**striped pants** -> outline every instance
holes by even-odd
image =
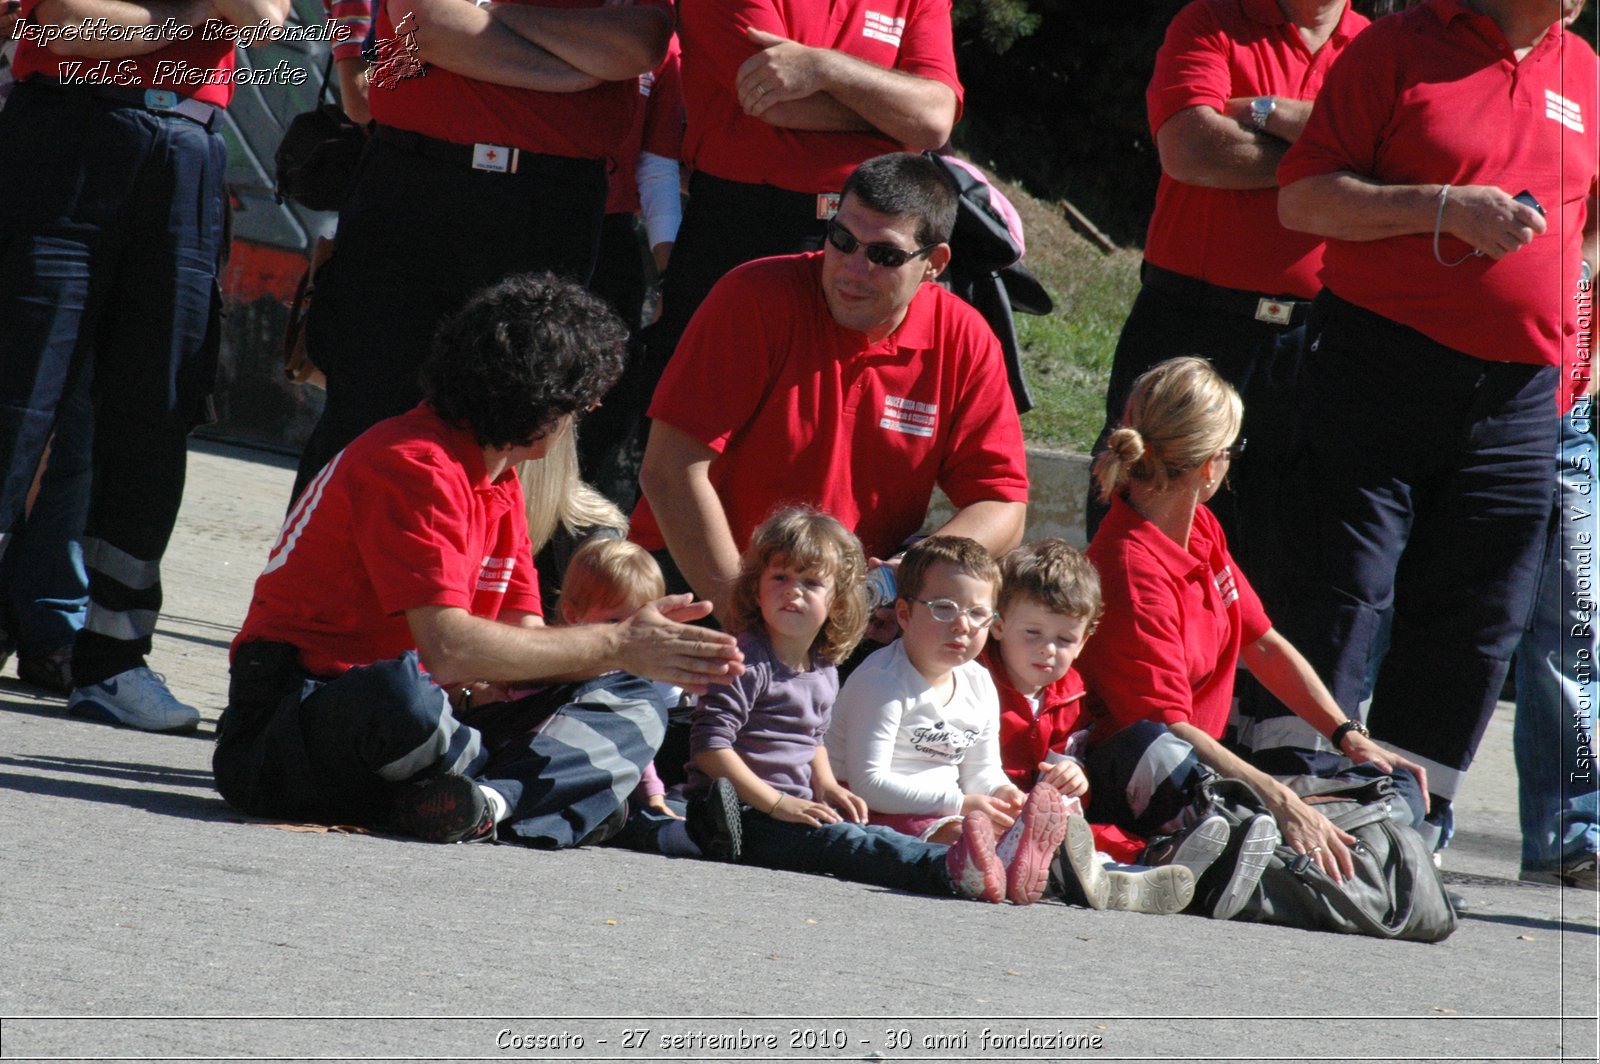
[[[407,785],[449,772],[470,777],[502,794],[511,811],[500,835],[543,848],[572,847],[619,809],[659,747],[665,728],[665,709],[653,684],[618,672],[578,684],[552,686],[518,701],[480,707],[466,724],[456,718],[443,691],[421,670],[415,653],[351,670],[329,681],[307,677],[299,668],[295,648],[286,644],[250,643],[237,648],[228,704],[219,726],[213,769],[218,790],[230,804],[252,815],[386,827],[395,796]]]
[[[1090,786],[1087,816],[1092,823],[1112,825],[1144,837],[1169,834],[1194,824],[1209,811],[1210,800],[1202,786],[1215,775],[1198,760],[1191,745],[1173,735],[1163,725],[1149,721],[1139,721],[1103,737],[1097,728],[1081,758]]]

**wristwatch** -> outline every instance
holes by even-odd
[[[1271,116],[1277,108],[1277,102],[1273,96],[1263,96],[1252,99],[1249,105],[1249,124],[1256,132],[1265,132],[1267,124]]]
[[[1342,743],[1345,737],[1352,731],[1356,732],[1365,737],[1370,737],[1370,732],[1359,720],[1349,719],[1342,724],[1335,728],[1331,735],[1330,740],[1335,750],[1342,750]]]

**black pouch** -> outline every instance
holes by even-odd
[[[339,105],[327,99],[333,62],[331,56],[325,69],[317,107],[297,115],[291,120],[275,153],[278,198],[291,200],[311,210],[334,211],[341,206],[350,187],[368,138],[366,130],[349,119]]]

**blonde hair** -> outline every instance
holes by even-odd
[[[1019,600],[1030,601],[1049,611],[1088,621],[1088,631],[1092,632],[1103,610],[1103,603],[1097,570],[1084,554],[1060,539],[1052,537],[1021,545],[1004,555],[999,561],[1002,581],[996,609],[1003,616],[1010,605]]]
[[[544,458],[521,463],[520,475],[525,501],[529,536],[534,556],[539,553],[561,527],[574,534],[591,528],[616,528],[626,535],[628,520],[616,505],[580,479],[577,454],[576,429],[570,424],[553,437]]]
[[[653,556],[642,547],[630,541],[603,536],[595,536],[582,543],[573,554],[566,569],[562,584],[561,607],[564,614],[576,618],[595,610],[630,605],[638,606],[665,596],[664,576]]]
[[[1199,466],[1235,441],[1242,425],[1243,404],[1236,390],[1205,360],[1191,356],[1170,359],[1145,372],[1136,380],[1124,409],[1121,425],[1108,438],[1106,448],[1094,459],[1093,476],[1105,501],[1126,483],[1133,480],[1163,492],[1173,478]]]
[[[830,576],[833,587],[827,617],[811,648],[812,657],[837,665],[854,649],[865,633],[868,617],[865,583],[866,563],[862,547],[854,535],[832,516],[805,506],[777,510],[752,533],[751,541],[741,559],[739,572],[732,589],[728,630],[740,633],[763,625],[759,602],[759,582],[768,565],[778,559],[785,566],[804,572],[816,571]]]

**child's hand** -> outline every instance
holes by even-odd
[[[816,789],[815,798],[843,814],[843,818],[857,824],[865,824],[868,818],[868,808],[864,800],[841,784],[835,783]]]
[[[680,820],[685,819],[671,808],[663,795],[650,795],[646,803],[648,808],[653,811],[667,816],[673,819]]]
[[[789,823],[804,824],[814,827],[839,822],[841,818],[832,808],[820,802],[803,800],[786,794],[769,813],[772,818]]]
[[[1039,766],[1040,774],[1039,783],[1051,785],[1065,797],[1075,797],[1086,803],[1089,789],[1089,784],[1081,766],[1076,761],[1066,760],[1052,764],[1041,762]]]
[[[1014,815],[1020,804],[1008,802],[997,795],[969,794],[963,796],[962,809],[963,816],[974,812],[982,812],[991,820],[997,832],[1002,832],[1010,827],[1014,821]]]

